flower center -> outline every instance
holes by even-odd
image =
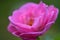
[[[34,21],[33,19],[30,19],[28,23],[28,25],[32,26]]]
[[[34,19],[33,15],[31,14],[23,14],[23,15],[19,17],[21,23],[31,26],[33,25]]]

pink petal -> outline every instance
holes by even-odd
[[[27,3],[21,6],[19,10],[23,13],[25,13],[31,11],[38,6],[37,5],[37,4],[30,2],[31,3]]]
[[[19,37],[20,33],[21,32],[18,32],[16,28],[10,23],[8,26],[8,31],[10,32],[15,36]]]
[[[17,31],[15,27],[10,23],[8,26],[8,30],[9,32],[13,32]]]
[[[33,13],[33,16],[34,14],[37,18],[38,17],[45,14],[47,9],[47,5],[45,3],[41,2],[37,5],[39,6],[36,8],[35,9]]]
[[[38,32],[33,32],[23,33],[19,35],[22,37],[27,38],[31,38],[32,35],[32,39],[34,36],[34,38],[43,34],[47,31],[54,22],[49,22],[51,23],[48,23],[42,31]]]
[[[48,13],[50,14],[50,18],[49,21],[56,21],[56,19],[58,15],[58,9],[51,5],[50,7],[49,5],[48,11],[49,9]]]

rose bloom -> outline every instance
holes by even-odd
[[[57,8],[52,5],[49,6],[42,2],[41,2],[38,4],[30,2],[28,3],[27,3],[23,5],[18,9],[14,10],[12,15],[8,17],[10,22],[10,24],[8,26],[8,31],[12,33],[14,35],[20,38],[22,38],[22,40],[36,40],[37,37],[42,35],[43,34],[50,28],[52,24],[54,24],[58,15],[58,8]]]

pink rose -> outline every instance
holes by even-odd
[[[24,40],[36,40],[37,37],[45,33],[51,26],[51,25],[55,22],[58,15],[58,9],[52,5],[49,6],[42,2],[41,2],[38,4],[37,4],[30,2],[31,3],[27,3],[22,6],[18,9],[13,11],[13,12],[12,16],[9,16],[10,25],[9,23],[8,28],[9,33],[10,32],[14,35],[23,39]]]

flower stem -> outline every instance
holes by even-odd
[[[22,38],[22,40],[40,40],[40,37],[39,36],[35,38]]]
[[[40,37],[37,37],[37,40],[40,40]]]
[[[21,39],[24,40],[37,40],[37,38],[33,39]]]

